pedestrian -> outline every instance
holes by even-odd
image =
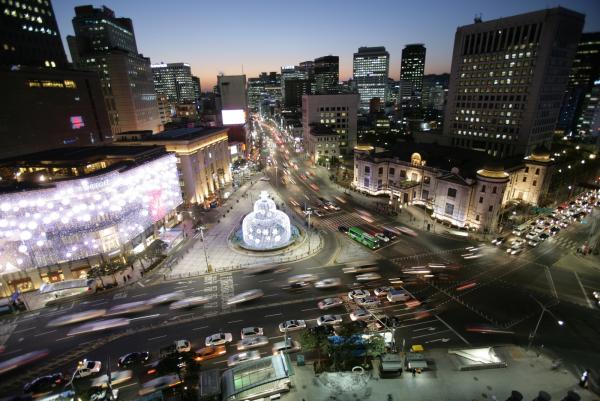
[[[415,377],[416,377],[416,369],[413,368],[412,371],[412,376]]]

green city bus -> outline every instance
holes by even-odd
[[[377,249],[380,247],[379,240],[373,236],[367,233],[363,230],[357,227],[350,227],[348,231],[348,235],[353,239],[358,242],[372,249]]]

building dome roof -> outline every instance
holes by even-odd
[[[540,162],[550,162],[551,160],[550,153],[546,148],[542,147],[538,147],[532,151],[531,155],[526,158],[526,159],[535,161]]]
[[[477,171],[477,175],[481,177],[488,178],[504,179],[509,177],[509,174],[505,171],[503,166],[499,163],[495,161],[487,161],[483,168]]]
[[[354,150],[359,151],[370,151],[374,150],[374,147],[370,145],[356,145],[354,148]]]

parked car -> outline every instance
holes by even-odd
[[[30,393],[34,395],[48,393],[52,391],[58,387],[65,384],[65,379],[61,373],[56,373],[48,375],[39,377],[28,383],[24,385],[23,390],[24,393]]]
[[[375,306],[379,305],[380,301],[379,298],[373,296],[369,296],[367,297],[355,299],[356,304],[360,306]]]
[[[227,365],[230,367],[238,365],[240,363],[247,361],[260,359],[260,355],[259,351],[254,350],[250,350],[232,355],[227,359]]]
[[[279,342],[275,343],[272,349],[273,354],[284,353],[292,353],[301,351],[301,346],[299,342],[292,339],[288,337],[286,340]]]
[[[388,286],[382,286],[380,287],[379,287],[374,290],[374,294],[377,296],[386,296],[388,293],[389,292],[394,290],[394,287]]]
[[[303,320],[288,320],[284,322],[279,324],[279,329],[282,333],[301,330],[306,328],[306,322]]]
[[[368,297],[370,296],[370,292],[368,290],[364,289],[355,289],[348,292],[348,297],[353,300]]]
[[[237,343],[237,349],[241,351],[241,350],[245,350],[260,347],[268,344],[269,342],[268,338],[262,335],[258,335],[260,336],[247,337],[243,339]]]
[[[343,305],[343,302],[341,298],[333,297],[335,298],[326,298],[321,301],[318,302],[318,305],[319,309],[324,310]]]
[[[371,314],[366,310],[362,308],[358,308],[354,310],[349,315],[352,321],[359,321],[368,320],[371,316]]]
[[[317,318],[317,323],[319,326],[326,325],[337,325],[342,323],[342,319],[341,315],[335,315],[327,314],[329,315],[324,315]]]
[[[246,327],[241,330],[241,339],[244,339],[250,337],[258,336],[262,336],[264,332],[264,331],[262,327]]]

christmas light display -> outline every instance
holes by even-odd
[[[264,250],[276,249],[289,244],[291,236],[290,218],[284,212],[277,210],[274,201],[269,199],[266,191],[262,191],[259,199],[255,202],[253,212],[249,213],[243,220],[242,227],[243,241],[246,247],[253,249]]]
[[[169,154],[145,163],[86,177],[53,182],[53,186],[19,192],[0,194],[0,274],[81,259],[102,253],[110,253],[118,250],[182,203],[175,155]]]

